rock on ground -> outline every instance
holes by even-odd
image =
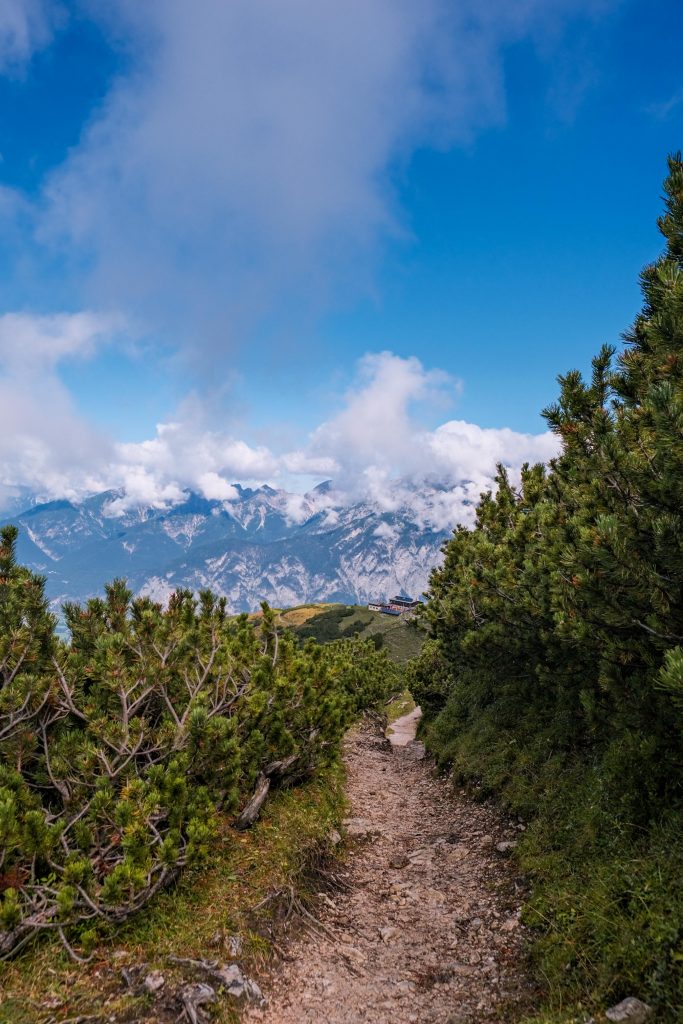
[[[302,931],[287,946],[288,960],[263,981],[270,1004],[266,1010],[248,1009],[243,1019],[268,1024],[354,1024],[470,1024],[515,1019],[515,1005],[529,1000],[532,986],[524,976],[519,908],[524,895],[512,863],[496,852],[496,843],[513,842],[517,831],[490,808],[468,802],[454,794],[448,781],[435,778],[429,760],[414,759],[410,750],[379,745],[370,730],[359,729],[348,738],[345,750],[351,808],[348,830],[354,850],[344,869],[348,892],[324,897],[314,911],[323,929]]]
[[[650,1006],[637,998],[633,997],[627,997],[618,1004],[608,1009],[605,1014],[606,1017],[609,1021],[621,1024],[643,1024],[651,1018],[653,1012]]]

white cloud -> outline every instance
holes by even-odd
[[[485,428],[463,421],[454,420],[446,423],[424,438],[428,461],[435,476],[440,477],[445,475],[453,479],[475,479],[481,476],[493,476],[497,463],[502,462],[509,466],[518,466],[525,462],[546,462],[557,453],[557,438],[551,432],[535,435],[515,432],[507,428]]]
[[[41,316],[28,313],[6,313],[0,316],[0,371],[7,373],[44,373],[50,371],[59,363],[69,358],[90,356],[99,348],[108,342],[127,325],[120,315],[95,313],[87,311],[71,314],[57,314]]]
[[[126,48],[129,69],[118,78],[65,164],[47,182],[41,238],[64,243],[79,275],[90,281],[97,305],[120,302],[129,313],[142,311],[171,330],[193,328],[193,347],[211,342],[219,348],[285,297],[289,306],[326,304],[330,287],[367,286],[378,245],[403,229],[392,183],[395,171],[419,146],[468,142],[481,128],[505,120],[503,65],[506,46],[528,36],[548,59],[566,21],[605,8],[598,0],[391,0],[201,0],[118,0],[106,5],[91,2],[87,7]]]
[[[208,471],[199,476],[197,482],[200,493],[208,500],[212,500],[227,501],[234,500],[238,497],[238,493],[235,487],[230,484],[217,473],[213,471]]]
[[[122,490],[124,494],[109,506],[111,514],[119,514],[140,504],[148,504],[160,507],[180,501],[185,490],[192,490],[211,500],[233,500],[236,496],[232,481],[260,483],[279,474],[278,459],[264,446],[252,447],[244,441],[206,428],[200,419],[192,416],[197,402],[194,398],[181,409],[187,418],[181,421],[158,425],[155,438],[142,442],[116,445],[114,457],[107,470],[111,486]]]
[[[0,315],[0,500],[13,494],[19,486],[40,494],[72,498],[106,487],[107,477],[103,471],[113,447],[78,412],[69,393],[55,372],[58,363],[68,358],[85,357],[109,342],[120,326],[119,318],[87,312],[39,317],[21,313]]]
[[[416,428],[411,418],[411,407],[418,403],[444,404],[458,393],[460,384],[440,370],[427,371],[416,357],[404,359],[387,352],[367,355],[360,361],[356,386],[348,392],[344,408],[337,416],[320,426],[312,437],[311,447],[314,452],[324,452],[328,457],[332,453],[342,468],[348,464],[354,472],[358,463],[371,465],[378,461],[383,464],[400,463],[404,469],[413,464],[415,452],[414,443]]]
[[[398,535],[398,529],[386,522],[381,522],[373,532],[373,535],[380,538],[390,540],[390,541],[395,540]]]
[[[108,515],[118,516],[131,509],[141,507],[163,508],[177,504],[183,500],[184,494],[182,487],[176,482],[165,480],[162,474],[151,471],[140,465],[119,464],[108,467],[110,478],[110,486],[120,487],[123,494],[110,502],[107,507]]]
[[[335,462],[334,491],[325,498],[331,504],[366,499],[385,512],[408,510],[415,522],[424,527],[445,529],[459,522],[471,524],[480,493],[491,488],[498,464],[503,463],[516,473],[523,463],[547,462],[559,452],[558,439],[550,432],[535,435],[516,432],[506,428],[484,428],[464,421],[450,420],[430,431],[415,417],[415,409],[427,406],[431,412],[459,393],[459,382],[439,371],[426,370],[417,358],[404,359],[389,352],[366,356],[361,362],[356,387],[347,393],[344,407],[339,414],[317,428],[311,437],[310,451],[318,457],[323,453]]]
[[[59,7],[48,0],[0,0],[0,73],[5,74],[19,72],[35,52],[48,44],[62,13]]]
[[[296,476],[333,476],[338,472],[339,466],[335,458],[328,455],[317,455],[308,450],[297,450],[283,454],[281,458],[281,465],[286,472]]]
[[[180,502],[190,490],[212,500],[229,502],[237,497],[233,483],[288,485],[300,478],[300,491],[332,470],[333,486],[305,496],[297,492],[272,497],[293,522],[301,522],[315,511],[325,514],[333,526],[337,508],[364,499],[384,512],[406,510],[420,526],[440,529],[471,520],[480,493],[490,488],[499,462],[517,472],[523,462],[549,461],[558,451],[557,438],[549,432],[533,435],[452,420],[428,430],[416,415],[424,405],[432,411],[458,388],[448,375],[424,368],[416,357],[405,359],[388,352],[366,356],[359,364],[356,385],[346,393],[341,411],[314,431],[307,446],[293,452],[279,453],[206,426],[196,395],[184,402],[175,421],[158,425],[155,437],[138,443],[112,443],[96,434],[78,415],[53,369],[58,359],[89,351],[107,337],[102,321],[91,313],[89,319],[63,318],[37,322],[32,333],[28,321],[20,320],[26,350],[45,356],[45,370],[36,376],[28,373],[29,362],[10,363],[10,374],[0,378],[0,498],[24,486],[46,497],[75,497],[112,487],[121,493],[108,507],[113,516],[144,505],[160,508]],[[0,357],[10,351],[11,320],[0,321]]]
[[[454,508],[468,508],[491,483],[499,462],[516,468],[525,462],[547,461],[557,453],[557,440],[551,432],[535,435],[519,433],[506,428],[486,428],[453,419],[432,430],[426,430],[414,416],[414,407],[427,406],[431,412],[459,393],[460,383],[442,372],[426,370],[417,358],[404,359],[386,351],[363,358],[356,387],[347,394],[343,411],[313,432],[310,448],[313,453],[333,459],[338,469],[334,475],[336,487],[350,498],[367,497],[386,511],[394,511],[405,503],[412,504],[423,523],[443,524],[453,520]],[[410,490],[396,481],[409,481],[419,488],[425,484],[450,487],[446,494],[437,489],[427,506],[418,508]]]
[[[304,495],[294,493],[287,495],[285,506],[285,512],[289,521],[293,523],[302,523],[311,516],[311,505]]]

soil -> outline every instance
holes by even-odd
[[[416,733],[417,726],[421,717],[421,709],[417,707],[410,712],[402,716],[394,721],[387,730],[387,735],[392,746],[400,747],[404,747],[414,740]]]
[[[242,1019],[267,1024],[300,1024],[309,1020],[322,1024],[409,1024],[473,1024],[517,1020],[534,995],[524,971],[523,931],[518,912],[525,893],[508,855],[522,827],[505,820],[494,808],[472,803],[445,779],[436,777],[422,745],[414,741],[417,713],[393,723],[392,744],[366,726],[348,736],[345,751],[351,816],[344,822],[351,849],[343,870],[344,892],[321,895],[314,911],[318,924],[300,932],[287,944],[286,959],[262,983],[269,1004],[265,1010],[248,1009]]]

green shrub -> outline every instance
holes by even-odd
[[[273,613],[265,604],[258,624],[227,616],[225,600],[203,592],[197,601],[189,591],[177,591],[166,610],[148,599],[134,599],[121,580],[106,587],[106,598],[64,607],[72,642],[58,641],[44,597],[42,580],[15,563],[16,529],[5,528],[0,543],[0,892],[0,958],[10,956],[40,932],[56,931],[70,950],[69,932],[127,918],[188,865],[205,863],[211,857],[217,810],[237,811],[259,776],[284,759],[289,780],[303,779],[337,756],[341,736],[358,711],[382,698],[393,686],[393,668],[372,643],[344,641],[322,648],[310,642],[302,648],[277,630]]]
[[[473,531],[458,527],[445,549],[445,564],[432,575],[426,616],[432,636],[411,671],[410,687],[425,713],[423,734],[439,760],[482,797],[496,793],[531,823],[520,846],[520,858],[536,883],[526,916],[539,933],[534,952],[555,1007],[572,1000],[592,1007],[633,993],[655,1002],[662,1020],[674,1020],[683,1002],[683,898],[680,891],[683,874],[683,630],[683,161],[673,156],[665,188],[666,210],[659,223],[667,243],[662,257],[642,272],[644,306],[614,365],[614,350],[605,347],[595,359],[589,384],[575,371],[560,378],[560,399],[544,415],[562,442],[562,453],[549,466],[524,467],[518,487],[501,466],[495,495],[482,495]]]
[[[343,620],[354,615],[355,608],[348,606],[340,605],[325,609],[313,616],[300,626],[296,627],[296,634],[300,640],[314,639],[317,643],[327,643],[351,635],[359,631],[354,629],[353,625],[344,627]]]

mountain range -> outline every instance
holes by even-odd
[[[123,494],[109,490],[77,502],[64,500],[31,503],[21,511],[14,511],[3,520],[19,526],[18,556],[21,562],[45,576],[47,596],[57,609],[65,600],[83,600],[102,593],[105,582],[124,576],[135,594],[146,594],[163,603],[176,588],[185,587],[197,591],[206,587],[226,597],[232,612],[255,610],[262,599],[279,608],[312,602],[362,603],[374,599],[385,599],[399,591],[418,597],[425,588],[431,568],[440,561],[441,547],[451,532],[429,522],[423,510],[443,498],[443,487],[419,493],[421,514],[416,514],[414,503],[404,497],[391,503],[391,510],[371,501],[339,502],[330,483],[323,483],[302,497],[265,485],[254,489],[235,485],[235,498],[228,501],[209,500],[195,493],[187,493],[183,501],[171,507],[128,507]]]

